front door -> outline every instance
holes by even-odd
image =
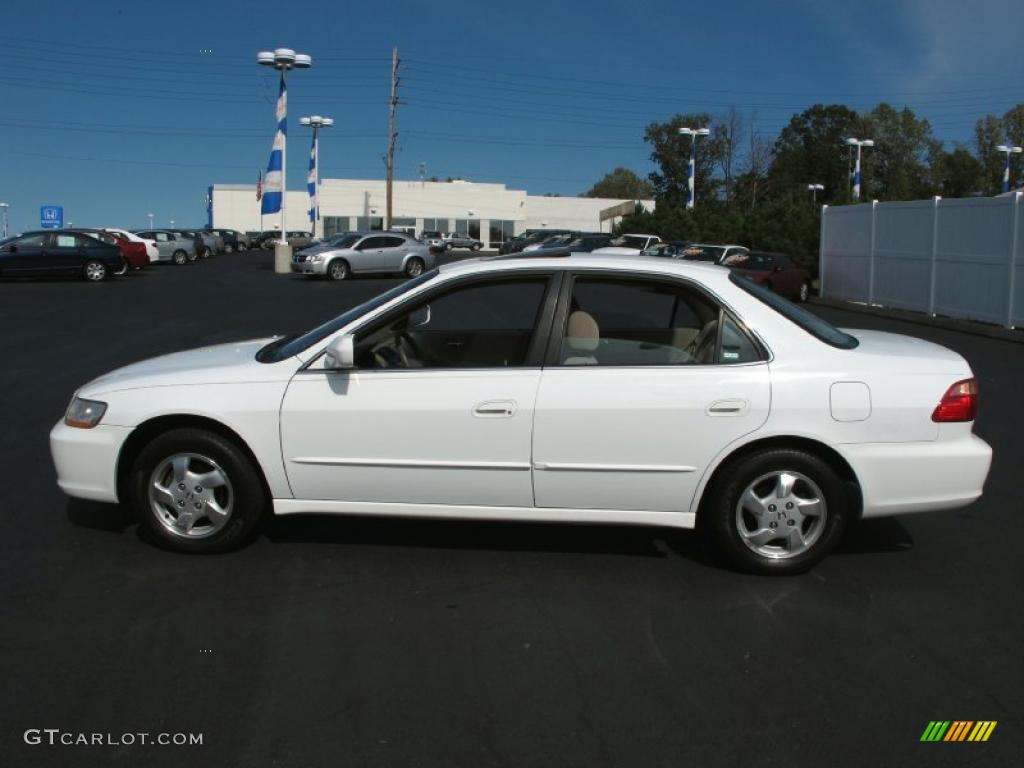
[[[537,273],[508,279],[482,278],[453,282],[355,330],[355,369],[343,371],[325,370],[322,357],[292,378],[281,406],[281,435],[283,458],[295,498],[360,502],[533,507],[530,459],[535,397],[541,374],[542,344],[543,308],[553,306],[551,276]]]
[[[0,272],[11,275],[48,272],[43,256],[45,243],[51,237],[51,233],[36,233],[21,237],[6,244],[0,257]]]
[[[770,375],[760,350],[724,309],[703,293],[681,281],[578,275],[566,297],[538,392],[534,434],[534,482],[537,507],[686,512],[705,468],[724,447],[765,423],[770,405]]]
[[[360,252],[360,256],[350,265],[353,272],[377,272],[386,270],[386,245],[391,238],[380,235],[368,236],[355,247]]]

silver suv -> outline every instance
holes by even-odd
[[[436,266],[436,257],[427,246],[413,237],[402,232],[372,232],[347,232],[338,234],[326,241],[296,252],[292,260],[292,271],[312,277],[325,276],[333,280],[344,280],[351,274],[378,273],[399,273],[413,278]]]
[[[449,251],[455,248],[468,248],[474,251],[480,250],[483,244],[482,241],[472,237],[466,233],[458,232],[448,233],[443,239],[444,248]]]

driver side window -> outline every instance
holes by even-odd
[[[521,279],[477,282],[457,287],[428,299],[375,327],[356,335],[355,358],[357,367],[364,369],[454,368],[513,367],[526,365],[548,283],[546,276]]]

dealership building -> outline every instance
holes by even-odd
[[[392,227],[414,227],[417,234],[425,230],[448,232],[465,232],[483,241],[485,247],[496,248],[504,241],[530,228],[610,231],[625,211],[632,210],[632,200],[600,198],[537,196],[496,183],[481,183],[456,180],[448,182],[416,181],[394,181]],[[321,229],[325,238],[343,231],[383,229],[386,206],[386,183],[380,180],[321,179],[320,188]],[[255,185],[215,184],[209,190],[209,216],[212,227],[245,231],[266,231],[280,228],[280,213],[261,217]],[[308,231],[312,229],[308,216],[310,202],[307,191],[288,191],[286,205],[288,231]],[[654,209],[654,200],[634,201],[648,211]]]

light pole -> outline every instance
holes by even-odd
[[[334,120],[329,117],[315,115],[307,117],[300,117],[300,125],[311,126],[313,130],[313,141],[310,162],[310,172],[307,182],[311,199],[312,208],[310,212],[314,240],[318,238],[320,229],[319,184],[319,167],[320,163],[319,146],[319,129],[323,127],[330,127],[334,125]]]
[[[3,219],[2,220],[2,237],[7,239],[8,233],[8,210],[10,206],[7,202],[2,202],[0,205],[0,210],[2,210]]]
[[[1006,155],[1002,183],[1002,192],[1006,193],[1010,191],[1010,162],[1012,154],[1021,154],[1024,150],[1021,146],[997,145],[996,149]]]
[[[154,226],[154,213],[148,213],[147,216],[149,220],[149,229],[153,230]]]
[[[678,134],[682,136],[689,136],[691,139],[687,175],[687,200],[686,207],[692,210],[695,206],[695,170],[696,148],[697,138],[703,136],[708,136],[710,132],[708,128],[702,128],[692,129],[688,127],[679,127]]]
[[[169,220],[170,226],[170,228],[174,228],[175,222],[174,218]]]
[[[275,161],[274,154],[280,144],[280,191],[281,237],[275,248],[275,273],[290,273],[290,249],[287,242],[286,209],[286,139],[287,135],[286,100],[286,80],[287,72],[292,69],[309,69],[312,65],[312,57],[306,54],[299,54],[289,48],[279,48],[272,51],[262,51],[257,54],[257,61],[260,65],[272,67],[280,72],[280,88],[278,102],[276,106],[278,126],[265,184],[266,188],[272,191],[273,182],[272,174]],[[264,191],[264,199],[268,197],[268,192]]]
[[[861,153],[862,147],[874,147],[874,141],[870,139],[861,140],[856,138],[846,138],[846,144],[857,148],[855,165],[852,180],[852,191],[854,200],[860,200],[861,182]]]
[[[806,185],[808,190],[812,191],[812,202],[816,205],[816,192],[824,190],[824,185],[817,183],[810,183]]]

